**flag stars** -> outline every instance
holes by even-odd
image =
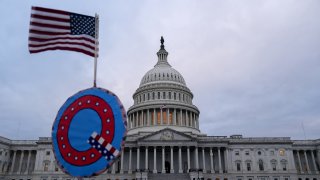
[[[93,17],[81,15],[75,14],[74,14],[70,16],[71,21],[71,33],[76,35],[85,34],[89,35],[93,37],[95,37],[95,18]]]

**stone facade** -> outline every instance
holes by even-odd
[[[247,138],[240,135],[224,136],[209,136],[201,133],[199,126],[199,116],[200,112],[196,106],[192,104],[193,95],[181,74],[170,66],[167,60],[168,52],[164,49],[163,41],[158,54],[158,62],[142,79],[139,87],[133,95],[134,103],[128,110],[128,133],[124,149],[119,159],[103,174],[90,179],[200,179],[223,180],[227,179],[246,180],[319,180],[320,150],[320,139],[299,141],[292,140],[288,137],[277,137]],[[36,179],[47,180],[74,179],[63,173],[57,166],[52,149],[51,138],[41,137],[37,140],[11,140],[0,136],[0,179]]]

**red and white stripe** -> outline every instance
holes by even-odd
[[[114,157],[117,157],[120,153],[118,149],[117,151],[117,149],[113,147],[113,145],[106,141],[105,140],[104,138],[99,135],[97,134],[99,133],[93,132],[91,136],[93,138],[102,146],[106,148],[106,150],[107,150],[112,153]]]
[[[80,52],[88,55],[94,57],[96,50],[96,39],[89,35],[84,34],[82,35],[71,35],[70,20],[70,13],[65,11],[51,9],[39,7],[32,7],[31,20],[30,24],[29,37],[29,49],[30,53],[36,53],[45,51],[50,50],[67,50]]]

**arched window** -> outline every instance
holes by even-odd
[[[277,169],[277,162],[274,158],[272,161],[271,159],[271,166],[273,171],[276,171]]]
[[[247,171],[251,171],[251,162],[252,161],[248,160],[245,162],[246,164]]]
[[[241,160],[240,162],[239,160],[235,162],[236,168],[237,171],[241,171]]]
[[[286,171],[287,169],[287,161],[283,159],[281,161],[281,167],[283,171]]]
[[[264,171],[264,165],[262,160],[260,159],[258,162],[259,169],[260,171]]]

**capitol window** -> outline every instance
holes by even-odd
[[[251,171],[251,163],[249,162],[245,163],[247,164],[247,171]]]
[[[160,99],[160,92],[158,92],[158,95],[157,99]]]
[[[174,100],[176,100],[176,92],[174,92]]]
[[[281,159],[281,167],[283,171],[286,171],[287,169],[287,161],[283,159],[282,161]]]
[[[240,152],[239,154],[239,151],[235,151],[235,155],[238,156],[239,156]]]
[[[46,151],[46,155],[49,156],[50,155],[50,151]]]
[[[167,93],[163,92],[163,99],[166,99],[166,94]]]
[[[249,151],[245,151],[245,155],[249,155]]]
[[[171,93],[170,91],[168,97],[169,95],[169,99],[171,99]]]
[[[274,151],[270,151],[270,155],[273,156],[274,155]]]
[[[277,167],[276,168],[277,164],[277,161],[275,160],[271,160],[271,164],[273,172],[274,171],[276,171]]]
[[[152,96],[153,101],[155,98],[155,93],[153,91]]]
[[[0,151],[0,155],[2,155],[2,151]]]
[[[258,162],[259,169],[260,171],[264,171],[264,165],[262,160],[260,159]]]
[[[241,162],[240,161],[236,161],[236,167],[237,171],[241,171]]]

